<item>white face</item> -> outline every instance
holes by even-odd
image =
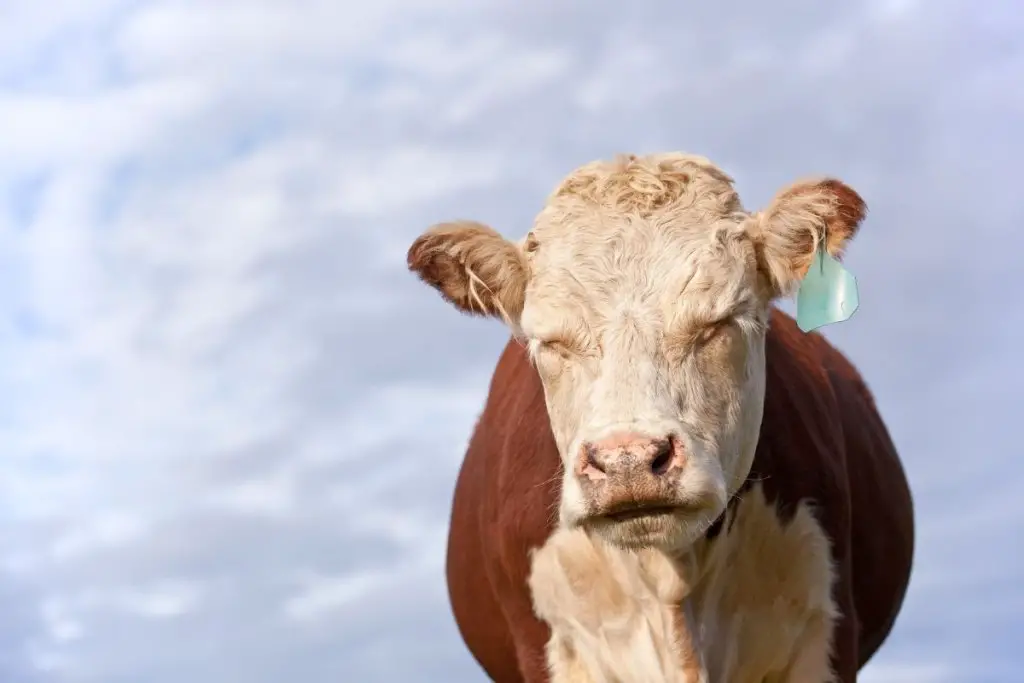
[[[587,195],[586,179],[550,200],[526,242],[525,256],[530,274],[519,326],[543,383],[552,427],[564,466],[560,518],[565,526],[586,525],[622,545],[684,546],[704,533],[748,474],[759,432],[764,398],[764,332],[769,300],[759,287],[754,245],[746,229],[749,216],[742,212],[729,182],[693,163],[682,170],[688,182],[666,190],[677,194],[666,208],[647,210],[640,204],[653,193],[665,194],[666,188],[652,184],[648,194],[618,192],[607,179],[597,202]]]
[[[480,224],[448,224],[427,233],[410,248],[410,266],[461,309],[502,316],[526,344],[544,387],[550,421],[564,467],[560,519],[564,527],[586,526],[619,546],[682,549],[704,534],[749,473],[761,424],[765,385],[765,329],[771,299],[791,289],[808,264],[827,223],[830,252],[837,253],[863,215],[863,204],[853,191],[834,181],[801,184],[783,192],[766,212],[752,215],[743,211],[730,179],[703,158],[678,155],[659,155],[591,164],[575,171],[554,191],[523,244],[512,244]]]

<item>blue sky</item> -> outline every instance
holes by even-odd
[[[732,173],[748,208],[761,207],[778,188],[801,176],[831,173],[862,191],[871,212],[845,263],[859,279],[862,306],[853,319],[826,332],[864,370],[907,464],[917,504],[919,543],[912,589],[894,635],[863,677],[870,682],[1014,681],[1023,662],[1024,582],[1020,537],[1024,472],[1018,439],[1024,311],[1019,302],[1024,193],[1019,190],[1024,106],[1024,14],[1012,1],[876,0],[829,5],[807,1],[688,3],[540,2],[257,0],[52,0],[0,6],[0,522],[0,679],[14,683],[98,682],[483,681],[448,616],[442,569],[448,505],[462,451],[506,333],[498,324],[460,317],[404,270],[404,249],[427,225],[466,216],[520,237],[557,179],[582,162],[615,154],[675,149],[707,155]]]

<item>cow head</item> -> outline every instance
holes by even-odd
[[[461,311],[499,317],[526,346],[543,383],[550,422],[564,466],[560,520],[565,527],[586,526],[622,547],[684,548],[703,534],[749,474],[762,420],[765,386],[765,336],[771,301],[794,291],[821,243],[833,255],[839,255],[862,221],[866,207],[857,193],[839,181],[827,179],[796,183],[780,192],[762,212],[744,211],[730,177],[705,159],[676,153],[593,162],[574,171],[552,193],[528,235],[518,244],[507,240],[489,227],[470,221],[437,225],[415,240],[408,253],[408,266]]]

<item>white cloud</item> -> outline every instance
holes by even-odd
[[[920,532],[916,580],[894,636],[866,673],[866,681],[996,681],[1020,662],[1011,640],[968,635],[1020,631],[1019,467],[1012,441],[1016,346],[1024,321],[1011,293],[1022,198],[1015,188],[1020,149],[1021,14],[1011,2],[990,3],[983,15],[965,2],[866,2],[831,8],[796,0],[769,6],[741,0],[698,7],[662,2],[557,4],[381,1],[358,6],[324,0],[61,2],[0,8],[0,349],[6,362],[0,369],[0,545],[4,594],[0,675],[5,681],[352,680],[482,680],[454,627],[444,597],[443,554],[450,496],[461,455],[504,337],[500,326],[459,317],[404,270],[404,249],[433,221],[470,216],[519,236],[556,179],[576,164],[620,151],[683,148],[726,164],[752,207],[799,174],[835,173],[866,193],[873,212],[848,261],[861,282],[863,305],[854,320],[829,332],[866,371],[906,458],[917,497]]]

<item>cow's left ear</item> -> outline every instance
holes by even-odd
[[[839,258],[848,243],[855,235],[866,214],[866,204],[857,192],[839,180],[827,179],[798,182],[779,192],[766,209],[754,215],[752,235],[758,248],[759,267],[766,275],[775,296],[786,296],[794,291],[812,263],[816,251],[822,244],[831,256]]]

